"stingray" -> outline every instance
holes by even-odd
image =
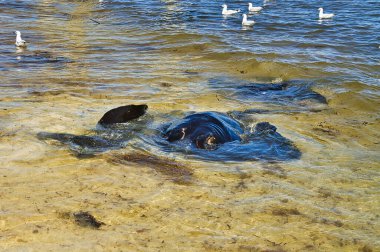
[[[275,111],[284,113],[293,112],[306,112],[324,109],[328,102],[324,96],[312,89],[312,83],[300,81],[292,81],[277,83],[252,83],[237,79],[219,77],[210,79],[209,82],[210,86],[218,90],[217,92],[221,94],[237,100],[241,102],[253,104],[257,105],[264,104],[268,112]],[[265,113],[263,109],[261,113]]]
[[[144,131],[144,119],[148,106],[144,105],[128,105],[115,108],[104,114],[98,122],[97,129],[90,134],[84,135],[78,135],[63,133],[40,132],[37,136],[42,140],[53,139],[67,145],[78,156],[91,156],[108,150],[124,148],[134,139],[142,135],[145,140],[142,144],[157,147],[165,152],[176,153],[181,153],[188,156],[205,160],[220,161],[272,160],[288,160],[300,158],[301,153],[294,143],[277,132],[277,127],[267,122],[256,123],[254,130],[247,128],[238,121],[226,114],[212,111],[195,113],[161,125],[152,131]]]

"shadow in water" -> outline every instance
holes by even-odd
[[[169,179],[175,183],[180,184],[191,184],[193,179],[193,170],[189,167],[181,163],[174,160],[163,157],[159,157],[149,153],[133,152],[126,154],[118,154],[110,156],[108,159],[109,162],[119,164],[128,164],[143,165],[144,167],[148,167],[165,176]]]

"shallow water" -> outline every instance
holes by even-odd
[[[248,17],[257,21],[252,29],[242,29],[239,15],[222,17],[220,4],[213,1],[69,1],[0,1],[0,198],[0,249],[5,250],[104,250],[267,251],[380,251],[379,153],[380,35],[380,7],[378,1],[267,1],[262,12]],[[77,158],[68,147],[53,141],[45,143],[37,138],[38,132],[56,132],[76,134],[90,134],[103,114],[110,109],[122,105],[148,103],[152,128],[191,112],[214,111],[239,114],[248,128],[266,120],[276,126],[279,133],[294,142],[303,154],[299,160],[272,163],[261,161],[227,162],[205,161],[177,152],[167,152],[147,145],[142,136],[122,149],[104,152],[89,158]],[[294,96],[287,99],[265,99],[265,94],[249,99],[233,88],[251,83],[282,83],[303,83],[326,98],[327,104],[298,100]],[[105,224],[98,230],[78,226],[70,215],[81,211],[88,211]],[[20,30],[23,37],[29,44],[26,50],[15,50],[13,30]],[[323,4],[325,11],[337,14],[332,20],[317,21],[317,9]],[[247,8],[244,1],[227,1],[229,8]]]

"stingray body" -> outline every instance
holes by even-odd
[[[242,93],[239,95],[244,95],[251,98],[259,100],[262,99],[267,99],[271,101],[288,101],[286,100],[298,101],[311,100],[320,103],[327,104],[326,98],[320,94],[310,89],[309,85],[291,85],[287,83],[277,83],[273,84],[251,84],[237,87],[237,92]]]
[[[222,95],[235,100],[248,104],[252,104],[252,108],[256,105],[265,104],[265,106],[268,111],[274,110],[282,110],[284,114],[290,111],[306,112],[324,109],[327,107],[328,103],[327,99],[319,93],[313,90],[314,83],[295,80],[287,82],[275,83],[253,83],[238,79],[225,77],[217,77],[209,80],[209,85]]]
[[[219,145],[227,142],[240,141],[241,139],[239,135],[243,133],[243,131],[238,122],[221,113],[213,112],[205,112],[201,113],[197,113],[187,116],[178,122],[173,123],[166,131],[164,135],[170,143],[171,142],[188,139],[193,143],[195,147],[202,149],[214,149]]]

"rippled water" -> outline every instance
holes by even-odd
[[[251,251],[380,251],[379,107],[380,83],[380,6],[378,1],[265,1],[263,12],[248,15],[257,22],[252,28],[241,28],[241,15],[221,16],[221,2],[211,1],[80,1],[0,1],[0,209],[0,248],[8,250],[120,250]],[[121,149],[106,151],[87,158],[79,158],[66,146],[53,141],[42,141],[37,138],[38,132],[52,132],[82,135],[92,134],[98,120],[109,109],[123,105],[148,103],[149,113],[145,119],[151,131],[163,124],[192,112],[213,111],[227,113],[252,128],[259,122],[267,121],[276,126],[279,133],[293,142],[302,153],[301,159],[281,162],[249,161],[222,162],[202,160],[182,152],[167,152],[152,145],[141,135]],[[75,224],[73,212],[88,211],[105,224],[98,230],[81,227]],[[257,90],[256,84],[287,83],[295,86],[279,94]],[[20,30],[28,45],[24,51],[14,47],[14,30]],[[318,7],[336,15],[333,19],[318,21]],[[227,1],[229,8],[246,10],[248,4],[243,1]],[[325,97],[316,99],[304,94],[305,87]]]

